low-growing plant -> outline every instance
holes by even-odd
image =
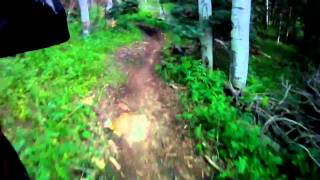
[[[89,169],[99,169],[93,165],[91,160],[98,150],[93,149],[90,142],[94,132],[91,132],[90,124],[97,119],[91,105],[82,100],[93,95],[96,89],[100,89],[105,86],[124,82],[125,77],[117,68],[112,58],[106,54],[113,54],[118,47],[126,45],[142,38],[140,31],[136,28],[124,31],[116,28],[104,29],[105,25],[98,28],[90,37],[84,38],[79,37],[80,24],[76,22],[70,22],[71,40],[64,44],[45,49],[27,53],[0,60],[0,118],[4,132],[14,145],[32,178],[41,179],[69,179],[83,173],[88,176],[90,173]]]
[[[276,136],[262,128],[265,122],[260,121],[256,109],[261,108],[261,113],[270,113],[270,105],[274,102],[275,98],[280,97],[278,103],[283,99],[282,80],[287,79],[296,86],[301,84],[301,73],[294,62],[285,62],[289,59],[296,57],[297,52],[294,47],[283,44],[276,46],[275,42],[258,39],[255,45],[259,48],[259,55],[253,55],[251,59],[248,85],[240,99],[239,105],[235,106],[231,97],[225,91],[225,85],[229,82],[225,72],[208,70],[196,57],[176,55],[171,53],[172,42],[179,43],[182,47],[185,42],[184,38],[180,38],[171,34],[167,36],[172,41],[167,43],[163,52],[164,62],[156,68],[166,81],[182,84],[187,90],[181,92],[180,99],[184,111],[177,119],[186,120],[190,127],[191,136],[198,142],[195,148],[197,152],[205,157],[210,165],[220,172],[218,178],[249,179],[272,179],[305,178],[317,179],[317,166],[311,158],[318,158],[318,154],[313,147],[306,150],[290,143],[284,144],[278,141]],[[290,96],[290,103],[282,102],[282,106],[275,106],[283,109],[272,112],[280,114],[286,111],[289,104],[296,109],[300,107],[291,100],[297,101],[297,96]],[[309,146],[314,146],[315,133],[303,136]],[[287,126],[281,126],[282,123],[275,123],[273,131],[279,129],[284,133]],[[300,122],[304,124],[303,120],[299,114]],[[314,99],[308,100],[315,104]],[[304,96],[313,97],[304,93]],[[285,69],[282,63],[286,63]],[[309,128],[310,122],[306,122]]]
[[[179,115],[179,119],[183,119],[188,121],[192,135],[196,139],[198,143],[196,147],[197,152],[205,156],[210,159],[214,159],[217,163],[215,168],[222,172],[217,177],[225,178],[229,177],[239,179],[247,178],[252,179],[256,179],[285,178],[280,173],[278,168],[282,163],[281,156],[272,147],[276,145],[267,137],[261,135],[259,126],[252,124],[252,115],[249,113],[242,113],[234,107],[230,105],[231,98],[226,96],[224,92],[224,85],[227,80],[226,75],[221,71],[210,71],[204,67],[201,61],[188,57],[179,58],[175,57],[167,57],[162,66],[158,68],[165,79],[186,86],[188,90],[181,94],[181,103],[184,109],[183,113]]]

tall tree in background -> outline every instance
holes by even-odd
[[[159,6],[160,14],[159,12],[159,17],[164,20],[165,18],[165,12],[163,6],[163,4],[159,1],[161,0],[157,0],[157,2]]]
[[[79,2],[81,16],[82,26],[83,24],[83,29],[82,31],[83,35],[89,35],[90,31],[90,24],[89,11],[89,7],[88,0],[78,0]]]
[[[209,68],[212,69],[213,67],[213,41],[212,30],[210,26],[208,24],[209,17],[212,15],[212,7],[211,0],[198,0],[199,16],[200,20],[200,24],[201,28],[203,31],[203,33],[200,38],[201,43],[202,59],[206,65],[208,63]]]
[[[268,29],[269,23],[269,0],[266,0],[266,26]]]
[[[248,72],[249,54],[249,41],[250,27],[251,5],[251,0],[232,0],[232,11],[231,18],[233,26],[231,34],[232,41],[231,46],[233,54],[233,58],[231,66],[231,80],[232,84],[236,89],[241,90],[245,87],[247,79]]]
[[[113,0],[107,0],[107,2],[105,8],[107,12],[110,12],[111,8],[112,10],[113,4]]]

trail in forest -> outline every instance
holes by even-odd
[[[111,138],[108,142],[108,147],[111,153],[109,160],[113,167],[116,178],[122,179],[203,179],[207,176],[208,170],[206,165],[202,158],[194,155],[194,143],[187,136],[187,126],[181,122],[177,122],[175,117],[179,112],[178,98],[176,88],[170,87],[159,78],[153,67],[162,60],[160,52],[163,44],[163,35],[159,32],[147,35],[144,41],[134,44],[131,48],[126,47],[119,49],[116,55],[117,61],[121,67],[128,75],[128,81],[126,85],[120,88],[108,88],[106,95],[101,101],[96,111],[100,120],[102,125],[106,128],[110,128]]]

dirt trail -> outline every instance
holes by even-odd
[[[107,96],[101,100],[97,113],[102,125],[111,129],[112,136],[108,146],[112,155],[109,160],[112,165],[117,178],[122,179],[203,179],[207,176],[208,170],[204,160],[194,155],[193,146],[193,142],[187,136],[186,126],[181,122],[177,123],[175,117],[179,112],[178,97],[175,89],[170,87],[161,80],[155,72],[154,67],[161,59],[160,53],[163,43],[163,39],[162,34],[158,33],[151,36],[146,36],[145,41],[135,44],[129,48],[122,48],[117,51],[116,58],[119,64],[128,75],[128,83],[123,87],[119,89],[111,88],[107,89]]]

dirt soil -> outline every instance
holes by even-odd
[[[151,37],[147,35],[143,42],[136,43],[130,47],[125,47],[118,50],[116,57],[118,63],[128,76],[128,80],[127,84],[120,88],[107,88],[106,96],[102,98],[96,111],[102,126],[107,129],[112,134],[111,138],[108,142],[108,147],[111,154],[109,161],[113,168],[116,179],[148,179],[152,180],[157,179],[205,179],[208,175],[208,167],[202,158],[194,154],[194,143],[188,136],[188,126],[183,122],[177,122],[176,115],[179,114],[179,103],[177,93],[180,87],[170,86],[162,81],[155,72],[154,66],[161,61],[161,51],[163,44],[163,36],[160,32]]]

